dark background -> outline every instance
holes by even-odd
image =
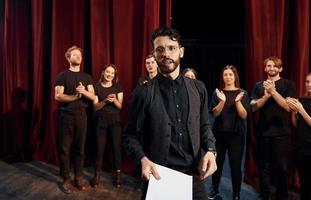
[[[239,72],[241,83],[241,87],[245,89],[245,84],[244,43],[245,25],[244,14],[245,16],[244,9],[245,5],[244,0],[228,1],[193,1],[195,2],[173,0],[172,5],[172,14],[171,23],[172,27],[180,31],[183,38],[183,45],[185,48],[185,55],[181,62],[181,69],[188,67],[194,68],[198,73],[199,79],[206,84],[210,96],[215,88],[219,86],[219,81],[221,70],[225,65],[232,65],[236,66]]]

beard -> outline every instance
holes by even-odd
[[[71,65],[73,66],[77,66],[81,64],[81,60],[77,59],[74,59],[70,60]]]
[[[276,72],[267,72],[268,76],[273,77],[275,77],[280,74]]]
[[[157,61],[158,66],[161,73],[164,74],[169,74],[175,71],[178,66],[179,66],[180,62],[180,60],[173,61],[175,60],[165,58],[161,61]]]

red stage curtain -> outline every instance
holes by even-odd
[[[266,78],[263,68],[263,60],[270,56],[277,56],[281,58],[284,64],[284,69],[282,73],[283,77],[290,79],[296,82],[298,91],[300,95],[304,89],[304,80],[309,68],[309,50],[310,40],[309,36],[310,20],[310,0],[293,1],[289,0],[276,0],[272,1],[268,0],[250,0],[246,2],[246,17],[246,42],[245,59],[246,57],[247,83],[248,91],[251,91],[255,83]],[[245,174],[245,180],[253,185],[258,186],[258,174],[255,161],[254,147],[256,143],[256,139],[254,135],[253,123],[256,119],[256,115],[250,119],[249,127],[248,144]],[[297,186],[297,179],[294,179],[294,185]]]
[[[0,40],[1,78],[0,83],[2,93],[1,98],[1,111],[0,156],[8,161],[34,159],[56,164],[58,160],[56,145],[56,120],[57,104],[54,98],[54,82],[57,74],[69,67],[64,55],[67,48],[75,44],[83,49],[84,61],[81,68],[93,76],[94,83],[98,82],[101,70],[104,64],[113,63],[118,67],[120,77],[120,84],[124,87],[125,93],[124,108],[122,112],[122,120],[127,114],[128,105],[130,93],[136,85],[138,77],[144,72],[144,57],[151,52],[150,33],[159,26],[170,25],[171,0],[157,0],[153,1],[145,0],[124,1],[120,0],[47,0],[43,1],[39,0],[5,0],[1,3]]]

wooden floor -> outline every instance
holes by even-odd
[[[41,162],[33,162],[8,164],[0,160],[0,200],[105,200],[139,200],[141,192],[140,187],[140,180],[124,174],[122,176],[123,184],[121,188],[115,188],[112,183],[113,178],[113,174],[107,173],[103,173],[102,178],[103,186],[98,189],[95,189],[90,187],[85,191],[82,192],[77,190],[72,194],[66,195],[68,194],[63,193],[60,187],[62,180],[58,175],[58,167]],[[220,186],[220,192],[224,200],[228,200],[232,199],[232,190],[229,167],[225,164]],[[241,185],[241,200],[259,200],[258,193],[250,186],[244,183]],[[93,168],[85,168],[84,173],[84,178],[88,181],[93,177]],[[289,200],[298,200],[299,196],[297,193],[290,191],[289,196]],[[206,181],[206,186],[207,190],[210,188],[211,178],[209,177]]]
[[[140,199],[140,185],[139,180],[127,175],[122,175],[123,184],[121,188],[117,188],[112,186],[113,174],[104,173],[102,177],[103,186],[97,189],[94,189],[90,187],[85,191],[82,192],[78,190],[71,194],[65,194],[61,191],[60,186],[62,180],[58,175],[58,168],[52,165],[40,162],[16,163],[10,165],[0,160],[0,200],[75,200],[97,200],[101,199],[118,200],[133,200]],[[92,169],[86,168],[84,172],[85,176],[84,178],[89,181],[93,175]]]

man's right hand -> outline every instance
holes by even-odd
[[[141,159],[142,173],[142,178],[145,180],[149,180],[151,174],[153,175],[155,179],[160,180],[161,177],[160,176],[156,168],[155,164],[151,161],[145,156]]]

